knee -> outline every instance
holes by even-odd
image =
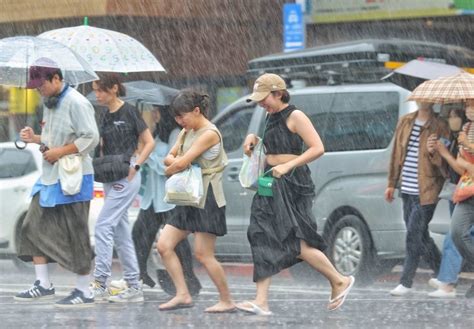
[[[451,236],[453,243],[458,250],[462,250],[464,245],[463,236],[463,232],[459,228],[455,229],[453,226],[451,233]]]
[[[420,247],[421,243],[422,240],[420,236],[412,232],[407,232],[406,241],[407,252],[410,251],[414,252]]]
[[[164,241],[160,238],[158,241],[157,246],[157,250],[161,257],[165,257],[169,256],[170,253],[173,252],[174,248],[172,248],[170,244]]]
[[[215,258],[213,254],[202,250],[196,250],[195,253],[195,257],[199,263],[203,264],[203,265],[211,261],[215,260]]]

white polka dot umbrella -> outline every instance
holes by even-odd
[[[57,41],[70,47],[82,56],[91,66],[95,71],[104,72],[120,72],[125,73],[134,72],[157,71],[166,71],[156,58],[145,46],[135,39],[125,34],[110,30],[84,25],[79,26],[57,29],[42,33],[38,37]]]

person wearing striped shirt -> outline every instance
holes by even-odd
[[[433,104],[427,103],[418,103],[418,110],[402,117],[397,125],[389,169],[388,183],[385,193],[385,199],[389,202],[393,202],[395,188],[399,188],[403,206],[403,217],[407,230],[405,243],[406,253],[400,284],[389,293],[394,296],[402,296],[411,292],[414,277],[421,258],[424,258],[436,275],[439,270],[441,255],[429,234],[428,225],[431,220],[438,200],[438,196],[445,179],[446,168],[446,161],[437,153],[430,153],[426,145],[430,136],[434,135],[438,137],[448,137],[449,131],[447,123],[439,117],[433,110]]]

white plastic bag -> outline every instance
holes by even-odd
[[[193,206],[198,206],[203,196],[203,185],[201,169],[199,166],[193,165],[186,170],[176,173],[167,179],[165,183],[165,194],[164,201],[171,204]]]
[[[243,163],[241,169],[239,173],[239,180],[242,187],[253,190],[257,190],[257,183],[258,177],[262,175],[264,171],[265,161],[265,154],[263,148],[263,143],[261,139],[254,148],[250,157],[244,154]]]
[[[74,195],[80,192],[82,184],[83,175],[82,166],[82,156],[79,154],[72,154],[61,157],[58,161],[58,171],[61,188],[65,195]]]

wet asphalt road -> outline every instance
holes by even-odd
[[[158,305],[170,297],[159,288],[144,289],[145,303],[120,305],[114,304],[97,304],[91,308],[70,310],[56,309],[51,302],[36,302],[24,303],[14,302],[12,297],[18,291],[26,288],[35,280],[32,272],[20,274],[10,261],[0,261],[0,328],[7,328],[258,328],[472,328],[474,321],[474,299],[465,299],[464,294],[472,282],[465,279],[459,284],[457,298],[449,300],[438,300],[427,297],[427,293],[433,290],[427,285],[428,273],[419,273],[414,287],[416,291],[411,296],[394,298],[389,295],[388,291],[396,286],[399,274],[395,272],[380,278],[370,286],[356,286],[340,310],[333,312],[325,311],[330,291],[325,281],[305,282],[293,279],[287,270],[274,278],[270,296],[270,307],[274,314],[270,316],[255,316],[240,312],[229,314],[207,314],[203,312],[205,308],[213,304],[217,298],[216,290],[202,269],[197,270],[203,286],[200,296],[194,299],[195,308],[163,312],[158,311]],[[252,298],[255,290],[252,280],[250,267],[226,266],[229,284],[235,300],[239,301]],[[74,286],[74,277],[61,269],[56,269],[51,276],[56,287],[58,297],[65,296]],[[117,267],[115,267],[115,278],[121,277]]]

